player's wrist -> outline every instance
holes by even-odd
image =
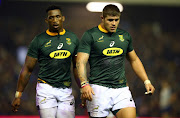
[[[82,88],[83,88],[87,86],[89,86],[89,84],[87,84],[81,87]]]
[[[151,84],[151,81],[148,79],[144,81],[144,83],[145,85],[150,84]]]
[[[15,98],[21,98],[22,96],[22,94],[23,92],[16,91],[15,96]]]
[[[83,88],[88,85],[89,85],[89,82],[88,81],[85,81],[81,82],[81,88]]]

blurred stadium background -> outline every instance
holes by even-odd
[[[144,96],[145,89],[143,84],[134,73],[128,63],[126,63],[126,74],[130,88],[137,106],[137,117],[164,117],[162,118],[176,117],[180,117],[180,77],[180,10],[180,0],[112,0],[115,2],[119,2],[123,5],[124,9],[122,13],[120,25],[121,28],[127,30],[133,36],[133,44],[136,51],[143,63],[150,79],[155,86],[156,90],[155,94],[152,96]],[[27,50],[29,44],[34,37],[36,35],[44,31],[47,27],[44,21],[45,15],[45,9],[51,4],[55,4],[61,6],[66,19],[64,26],[65,28],[70,30],[77,34],[78,38],[80,39],[84,31],[90,28],[98,25],[101,21],[100,17],[101,13],[97,13],[89,12],[86,8],[86,4],[91,0],[9,0],[5,1],[0,1],[0,69],[0,76],[1,74],[0,83],[0,117],[14,115],[27,115],[38,116],[38,112],[35,105],[35,89],[38,70],[38,64],[31,77],[30,81],[23,94],[21,106],[18,113],[11,112],[11,102],[14,97],[18,75],[22,66]],[[79,89],[73,79],[73,91],[76,101],[76,112],[77,116],[87,116],[86,109],[82,109],[79,105],[81,102],[79,96],[80,96]],[[96,0],[100,2],[104,0]]]

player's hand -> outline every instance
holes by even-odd
[[[81,99],[83,100],[87,100],[92,101],[92,94],[95,95],[94,91],[93,90],[90,85],[88,85],[82,88],[81,89]]]
[[[150,83],[148,84],[146,84],[145,87],[147,91],[145,94],[149,95],[153,94],[155,90],[154,86]]]
[[[20,106],[21,99],[19,98],[14,98],[14,101],[13,99],[11,106],[12,104],[12,110],[13,112],[17,112]]]

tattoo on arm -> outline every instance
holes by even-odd
[[[87,81],[87,75],[86,66],[86,62],[82,61],[84,62],[77,62],[76,66],[78,71],[79,78],[81,82],[83,81]]]

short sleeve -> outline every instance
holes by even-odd
[[[129,44],[128,47],[127,52],[131,52],[133,50],[133,46],[132,39],[131,35],[128,33]]]
[[[85,32],[82,37],[79,45],[78,52],[82,52],[90,54],[92,41],[93,40],[91,35],[87,32]]]
[[[30,44],[28,48],[28,50],[27,55],[34,58],[38,58],[38,39],[39,38],[35,37]]]

